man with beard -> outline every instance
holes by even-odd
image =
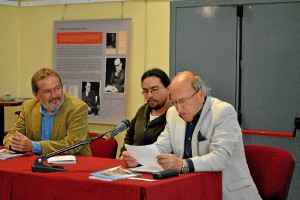
[[[140,145],[146,145],[154,143],[161,132],[163,131],[166,124],[166,112],[170,106],[169,99],[169,94],[168,87],[170,83],[170,80],[166,73],[159,69],[155,68],[145,72],[141,78],[141,86],[143,90],[142,93],[144,96],[147,103],[140,107],[135,116],[131,121],[130,127],[128,129],[124,139],[124,143],[127,144],[139,146]],[[127,149],[123,146],[121,150],[121,153]]]
[[[44,155],[78,143],[84,140],[88,137],[88,126],[87,119],[88,109],[86,104],[82,101],[73,97],[68,94],[63,92],[63,86],[59,75],[53,70],[46,68],[42,68],[34,74],[31,80],[32,91],[35,98],[24,102],[21,111],[20,116],[10,132],[4,137],[4,144],[5,148],[20,152],[30,152],[36,154],[40,154]],[[67,154],[73,154],[91,156],[90,146],[87,144],[65,152]]]

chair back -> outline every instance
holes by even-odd
[[[108,140],[105,140],[101,138],[95,140],[90,143],[89,142],[90,146],[92,156],[96,157],[111,158],[116,158],[117,148],[118,148],[118,144],[115,138],[114,139],[113,137]],[[89,137],[94,137],[100,134],[98,133],[89,133]]]
[[[263,200],[285,200],[287,199],[293,173],[295,166],[295,162],[293,157],[291,153],[283,149],[275,147],[255,145],[245,145],[245,152],[246,158],[249,168],[251,175]]]

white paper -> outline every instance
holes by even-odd
[[[67,155],[63,156],[57,156],[49,158],[47,160],[49,164],[76,164],[76,157],[73,155]]]
[[[133,180],[138,180],[150,182],[157,181],[154,179],[150,179],[142,178],[134,177],[130,177],[132,178],[127,178]]]
[[[144,166],[133,168],[131,168],[132,171],[147,172],[152,172],[163,171],[163,169],[157,162],[157,157],[159,154],[159,152],[154,144],[141,146],[136,146],[125,144],[125,146],[130,155],[136,159],[139,164],[143,165]]]
[[[17,157],[24,156],[27,154],[23,153],[16,153],[13,151],[6,149],[1,149],[0,152],[0,160],[4,160]]]
[[[147,172],[151,173],[163,171],[165,170],[160,166],[154,167],[152,166],[148,167],[150,166],[146,166],[142,165],[144,166],[134,167],[135,168],[130,168],[131,171],[136,172]]]

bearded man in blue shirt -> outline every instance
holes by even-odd
[[[43,155],[57,151],[61,149],[78,143],[84,140],[88,137],[88,124],[87,120],[88,116],[88,107],[84,102],[63,92],[63,87],[60,76],[54,70],[46,68],[42,68],[34,74],[31,80],[32,91],[35,98],[25,101],[22,105],[20,116],[11,130],[5,137],[3,141],[5,148],[20,152],[29,152]],[[73,154],[91,156],[90,146],[87,144],[65,152],[65,154]]]

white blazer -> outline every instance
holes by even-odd
[[[222,171],[222,192],[223,200],[260,200],[261,198],[253,181],[249,171],[245,156],[241,129],[237,120],[237,115],[234,107],[227,103],[212,97],[207,97],[198,122],[193,133],[192,142],[192,156],[191,160],[193,161],[195,172],[210,171]],[[179,115],[174,106],[168,109],[166,118],[167,122],[165,129],[158,138],[155,144],[161,153],[173,153],[182,158],[184,151],[184,146],[186,123]],[[197,137],[199,132],[207,139],[199,142]]]

